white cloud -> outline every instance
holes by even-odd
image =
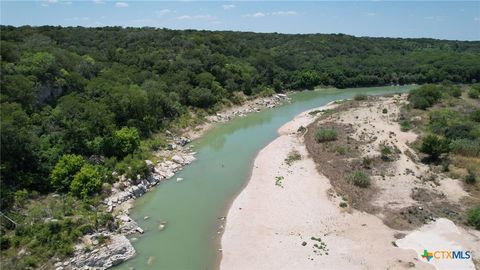
[[[275,11],[275,12],[268,13],[270,12],[255,12],[257,13],[242,15],[245,17],[250,17],[259,18],[269,16],[291,16],[298,15],[298,12],[294,11]]]
[[[91,0],[96,4],[105,4],[105,1],[103,0]]]
[[[372,17],[378,15],[376,13],[372,12],[369,12],[365,13],[365,17],[366,16]]]
[[[222,8],[225,10],[230,10],[236,7],[235,5],[231,4],[224,4],[226,5],[222,5]]]
[[[257,12],[253,14],[252,13],[251,17],[257,17],[255,18],[264,17],[268,15],[266,14],[261,12]]]
[[[176,12],[169,9],[163,9],[161,10],[156,11],[156,14],[159,16],[163,16],[164,14]]]
[[[287,15],[287,16],[291,15],[295,15],[299,14],[295,11],[275,11],[277,12],[272,12],[272,15],[276,16],[280,16]]]
[[[480,17],[474,17],[473,20],[476,21],[480,21]]]
[[[179,20],[209,20],[216,19],[216,17],[209,15],[183,15],[176,18]]]
[[[71,1],[63,0],[42,0],[41,2],[41,6],[46,7],[50,6],[48,5],[61,4],[72,4],[72,2]]]
[[[120,8],[125,8],[129,6],[129,4],[125,2],[116,2],[115,5],[115,7]]]

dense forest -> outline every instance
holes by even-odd
[[[309,88],[319,85],[335,86],[339,88],[396,84],[440,82],[446,80],[459,83],[472,83],[480,80],[480,42],[445,41],[428,39],[359,38],[345,35],[305,35],[265,34],[233,32],[184,31],[148,28],[19,27],[1,26],[1,110],[2,124],[1,143],[2,153],[1,168],[2,196],[1,209],[8,208],[14,202],[10,192],[24,188],[45,192],[57,189],[65,191],[69,189],[49,180],[54,165],[66,154],[74,154],[87,158],[93,155],[121,159],[135,151],[139,139],[147,137],[187,112],[188,108],[205,108],[212,112],[221,105],[240,102],[239,92],[250,95]]]
[[[274,33],[266,34],[238,32],[185,31],[164,29],[107,27],[99,28],[67,27],[21,27],[1,26],[1,74],[1,201],[0,208],[4,214],[21,205],[29,195],[55,192],[88,200],[101,190],[103,183],[112,182],[112,170],[134,175],[146,171],[139,148],[154,149],[162,144],[151,140],[152,135],[174,124],[180,125],[191,117],[193,111],[196,115],[214,112],[223,106],[241,103],[245,97],[270,94],[290,90],[311,89],[317,86],[333,86],[338,88],[417,83],[418,84],[448,81],[455,83],[475,83],[480,81],[480,42],[435,40],[431,39],[405,39],[356,37],[340,34],[287,35]],[[2,249],[11,245],[2,239]]]

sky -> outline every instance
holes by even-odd
[[[1,14],[0,23],[4,25],[50,25],[95,27],[100,26],[124,26],[141,27],[146,26],[162,28],[179,29],[224,30],[286,33],[291,34],[302,33],[341,33],[358,36],[418,38],[422,37],[455,40],[480,40],[480,0],[474,1],[269,1],[148,1],[68,0],[10,1],[0,0]]]

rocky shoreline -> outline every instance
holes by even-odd
[[[207,117],[207,122],[193,130],[188,130],[183,133],[188,135],[178,137],[167,131],[171,138],[166,149],[154,153],[159,161],[155,162],[149,160],[145,161],[150,171],[150,175],[144,179],[130,180],[123,175],[117,176],[118,180],[112,187],[111,194],[103,201],[107,212],[112,213],[114,221],[109,228],[84,236],[81,243],[76,245],[73,257],[63,262],[58,262],[54,265],[56,270],[77,269],[94,269],[103,270],[119,264],[135,256],[135,250],[128,237],[133,237],[144,232],[129,215],[129,210],[133,205],[134,200],[143,195],[162,181],[172,178],[176,173],[195,160],[195,155],[190,144],[191,139],[197,138],[216,123],[223,123],[231,120],[236,117],[243,117],[250,113],[259,112],[264,108],[273,108],[290,99],[284,94],[277,94],[271,97],[264,97],[248,101],[243,105],[231,108]],[[162,223],[159,228],[164,228],[166,224]],[[177,181],[184,180],[178,177]]]

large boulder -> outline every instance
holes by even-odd
[[[75,257],[73,261],[73,266],[77,269],[97,269],[101,270],[109,268],[127,260],[133,257],[135,253],[135,251],[129,240],[123,235],[112,235],[109,240],[108,244],[90,252],[84,254],[80,254]]]

